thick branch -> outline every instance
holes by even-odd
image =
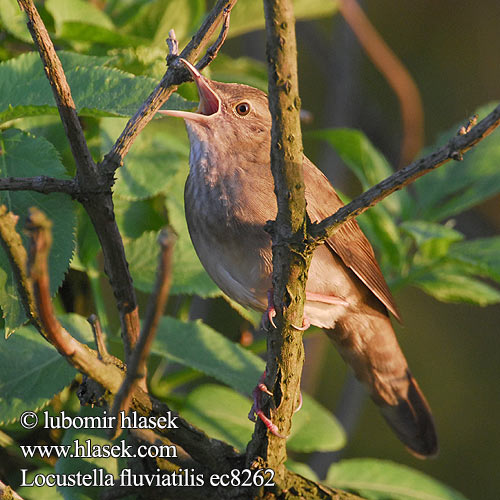
[[[58,179],[46,176],[37,176],[28,178],[18,177],[6,177],[0,179],[0,191],[34,191],[44,194],[48,194],[56,192],[61,193],[65,193],[75,198],[77,190],[74,180]]]
[[[273,174],[278,207],[277,219],[272,228],[274,304],[277,312],[278,328],[270,331],[268,335],[267,385],[273,393],[272,403],[276,410],[270,412],[272,421],[277,424],[282,435],[289,435],[291,427],[291,417],[297,404],[304,355],[301,332],[292,327],[293,323],[301,326],[307,274],[310,258],[304,246],[307,219],[302,165],[303,157],[300,123],[295,31],[295,20],[291,0],[264,0],[266,22],[269,94],[269,106],[273,120],[271,136],[271,169]],[[276,470],[277,478],[284,479],[285,475],[283,463],[286,458],[286,440],[269,433],[260,422],[248,449],[248,459],[250,463],[258,456],[269,466]]]
[[[121,166],[123,159],[137,136],[176,89],[178,84],[191,79],[187,70],[172,63],[168,68],[165,74],[158,85],[141,107],[129,121],[124,130],[102,162],[103,171],[111,173]],[[233,7],[237,0],[218,0],[216,4],[206,18],[200,28],[179,56],[193,63],[199,57],[221,21]]]
[[[462,128],[457,136],[450,139],[448,143],[436,151],[414,162],[372,187],[336,212],[319,223],[312,226],[309,232],[314,239],[323,240],[331,236],[338,228],[342,224],[358,216],[394,192],[406,186],[425,174],[451,160],[461,160],[464,154],[496,129],[500,124],[500,104],[486,117],[476,125],[469,129]]]

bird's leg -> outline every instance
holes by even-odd
[[[334,305],[348,306],[348,302],[339,297],[311,292],[306,291],[306,300],[313,302],[317,302]],[[262,323],[263,327],[266,327],[266,321],[276,329],[276,325],[273,319],[276,315],[273,299],[273,291],[271,288],[267,293],[268,305],[267,309],[263,316]],[[300,326],[292,325],[296,330],[303,331],[307,330],[312,325],[308,318],[304,315],[303,320],[303,324]]]
[[[265,393],[273,397],[273,393],[269,391],[264,382],[266,375],[266,371],[264,371],[260,378],[258,383],[252,392],[253,398],[253,403],[250,411],[248,415],[249,420],[256,422],[257,416],[262,421],[271,433],[280,438],[287,439],[279,431],[278,427],[266,416],[262,410],[262,393]],[[302,395],[299,391],[299,402],[297,408],[295,408],[294,413],[300,410],[302,406]]]
[[[306,300],[313,302],[319,302],[327,304],[347,306],[349,304],[345,300],[338,297],[325,295],[306,291]],[[305,331],[312,325],[308,318],[304,314],[302,326],[291,325],[296,329],[300,331]]]
[[[313,302],[318,302],[327,304],[336,305],[349,306],[348,302],[341,298],[329,295],[325,295],[306,291],[306,300]]]

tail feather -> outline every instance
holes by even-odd
[[[430,408],[416,381],[409,371],[407,362],[399,346],[385,308],[379,307],[354,311],[339,319],[334,330],[326,330],[344,359],[353,369],[356,376],[368,390],[372,399],[379,407],[383,416],[398,437],[412,453],[421,458],[435,456],[438,451],[438,440]]]
[[[408,370],[408,390],[406,398],[400,398],[397,405],[381,405],[380,410],[383,416],[398,437],[407,447],[413,454],[420,458],[436,456],[438,452],[438,441],[433,419],[430,408],[416,381]]]

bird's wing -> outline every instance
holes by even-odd
[[[393,297],[383,276],[374,254],[373,248],[355,220],[351,220],[342,225],[326,243],[375,295],[399,321],[400,319],[399,313]],[[312,221],[319,221],[336,212],[343,204],[332,186],[326,177],[311,161],[304,157],[304,173],[306,192],[307,210]]]

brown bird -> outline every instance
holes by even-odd
[[[190,142],[190,171],[185,188],[185,211],[191,238],[199,258],[209,275],[225,293],[242,305],[260,311],[268,309],[267,291],[271,289],[272,259],[271,240],[264,228],[266,221],[276,219],[277,207],[270,164],[271,117],[266,93],[246,85],[215,82],[204,77],[188,61],[183,61],[190,71],[197,85],[200,98],[197,113],[165,109],[159,113],[184,118]],[[435,455],[438,449],[437,438],[430,408],[416,381],[410,373],[407,362],[398,344],[389,317],[388,310],[398,319],[398,310],[376,260],[372,247],[355,221],[348,221],[326,243],[315,250],[309,272],[304,315],[311,324],[324,328],[344,359],[353,369],[357,378],[362,382],[390,426],[402,442],[415,454],[422,457]],[[311,221],[318,221],[334,213],[342,206],[342,202],[325,176],[304,156],[303,162],[307,210]]]

